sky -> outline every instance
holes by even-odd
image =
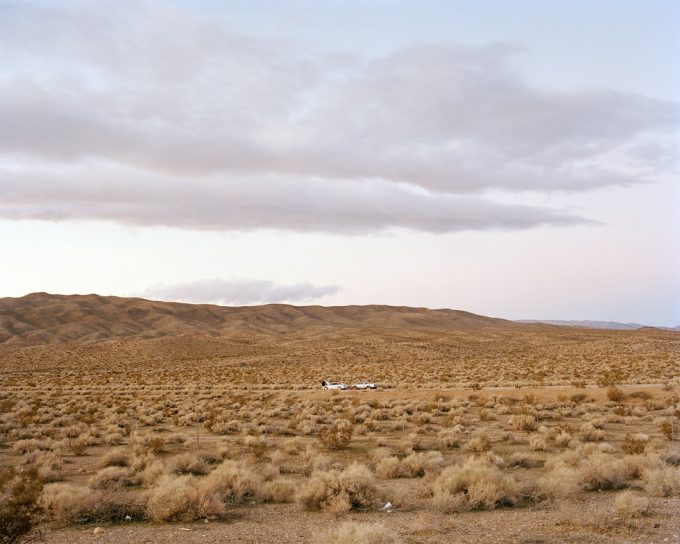
[[[457,309],[512,319],[595,319],[669,326],[680,325],[680,145],[680,2],[655,0],[486,0],[148,1],[142,0],[34,1],[0,0],[0,298],[33,292],[89,293],[235,305],[281,302],[297,304],[384,304]]]

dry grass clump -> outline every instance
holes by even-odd
[[[375,472],[377,476],[382,479],[389,479],[396,478],[399,474],[400,465],[400,461],[397,457],[393,456],[388,456],[390,457],[385,457],[379,460],[376,466]]]
[[[633,455],[640,454],[644,453],[646,445],[650,438],[646,435],[639,434],[634,436],[626,435],[624,441],[622,445],[622,449],[625,454],[629,455]]]
[[[296,502],[308,510],[321,510],[333,512],[344,512],[354,509],[366,509],[373,506],[377,496],[377,489],[373,475],[366,466],[355,462],[343,471],[315,471],[298,492],[295,498]]]
[[[393,531],[380,524],[375,524],[355,522],[344,522],[334,529],[319,536],[316,541],[319,544],[398,544],[402,541]]]
[[[570,496],[578,490],[593,491],[619,489],[626,486],[627,472],[626,466],[621,461],[590,446],[567,452],[555,458],[549,460],[547,464],[548,471],[545,477],[540,480],[539,485],[542,494],[550,498]],[[565,491],[560,491],[561,482],[564,482]]]
[[[509,421],[510,425],[515,429],[521,431],[530,432],[536,430],[538,426],[535,416],[520,414],[510,416]]]
[[[0,543],[5,544],[15,543],[31,530],[39,511],[38,501],[42,485],[36,471],[26,471],[18,476],[13,469],[5,469],[0,471]]]
[[[44,487],[39,503],[54,520],[63,524],[96,522],[101,521],[121,521],[127,514],[135,519],[143,518],[143,509],[142,505],[129,502],[117,502],[109,495],[101,491],[92,489],[84,486],[66,483],[52,483]]]
[[[88,484],[92,489],[113,490],[119,490],[125,487],[130,487],[137,484],[138,479],[132,477],[131,471],[127,467],[109,466],[100,470],[89,479]]]
[[[277,503],[286,503],[294,501],[295,490],[296,486],[292,481],[288,481],[281,478],[276,478],[272,480],[264,482],[258,492],[258,498],[264,502]]]
[[[659,466],[661,467],[651,468],[643,472],[642,476],[643,486],[646,492],[653,496],[660,497],[667,497],[680,495],[680,468],[673,466]]]
[[[536,482],[536,495],[545,499],[551,500],[564,499],[575,496],[582,488],[580,474],[574,468],[564,465],[559,465],[551,470]]]
[[[344,420],[340,420],[332,425],[322,429],[318,432],[317,437],[322,446],[329,450],[335,450],[345,448],[349,445],[354,431],[354,427],[351,422]]]
[[[156,522],[171,521],[191,521],[196,519],[224,514],[224,508],[218,501],[204,500],[204,497],[200,497],[197,489],[195,480],[190,476],[181,476],[163,475],[148,495],[146,509],[147,515],[149,519]]]
[[[544,438],[538,435],[530,436],[529,443],[530,449],[534,451],[544,451],[548,450],[548,444]]]
[[[200,480],[200,490],[205,495],[210,495],[218,498],[221,502],[231,504],[238,504],[256,498],[260,490],[261,483],[261,478],[249,468],[237,462],[227,460],[222,463],[206,477]]]
[[[209,471],[209,467],[207,463],[196,455],[190,453],[186,453],[175,457],[169,462],[170,470],[174,474],[184,475],[188,474],[197,476],[206,475]]]
[[[444,469],[432,485],[432,503],[439,510],[446,513],[475,509],[493,509],[499,506],[510,506],[516,504],[521,498],[519,484],[509,475],[505,474],[494,464],[483,458],[470,458],[461,466],[450,466]]]
[[[205,478],[198,478],[186,475],[177,476],[166,474],[162,476],[148,494],[147,507],[147,516],[154,521],[189,521],[202,518],[221,517],[226,513],[226,505],[237,504],[258,498],[262,483],[261,479],[249,469],[233,461],[225,461]]]
[[[482,453],[486,452],[490,450],[492,445],[491,438],[485,433],[480,433],[471,437],[471,439],[465,444],[464,449],[469,452]]]
[[[103,467],[126,467],[130,466],[131,461],[128,453],[122,450],[111,450],[105,454],[102,458],[101,465]]]
[[[617,495],[614,502],[616,513],[620,516],[626,518],[633,518],[640,517],[649,513],[651,502],[649,498],[640,495],[629,490],[625,490]]]
[[[619,388],[615,386],[612,386],[607,389],[607,397],[610,401],[615,402],[621,402],[626,398],[626,394]]]
[[[439,470],[444,464],[444,456],[439,452],[433,450],[428,452],[415,452],[410,454],[401,461],[398,466],[398,475],[405,477],[422,477],[428,472],[434,472]]]

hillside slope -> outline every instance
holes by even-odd
[[[481,316],[457,310],[382,306],[377,305],[328,307],[275,304],[258,306],[232,307],[162,302],[143,299],[93,295],[55,295],[44,293],[34,293],[23,297],[0,299],[0,343],[27,345],[73,341],[94,342],[118,338],[147,338],[193,334],[217,336],[237,336],[254,334],[278,336],[300,332],[310,333],[332,330],[375,329],[441,330],[468,330],[527,327],[509,321]]]

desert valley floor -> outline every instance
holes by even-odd
[[[273,542],[375,543],[400,542],[680,542],[680,443],[679,438],[680,332],[651,329],[612,331],[517,323],[449,310],[371,306],[325,308],[277,305],[243,308],[173,304],[111,297],[34,294],[20,299],[0,299],[0,523],[26,515],[36,524],[28,536],[46,542]],[[322,391],[321,379],[353,383],[366,380],[380,384],[376,391]]]

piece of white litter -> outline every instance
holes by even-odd
[[[387,502],[382,508],[384,510],[390,510],[394,507],[393,506],[391,502]]]

